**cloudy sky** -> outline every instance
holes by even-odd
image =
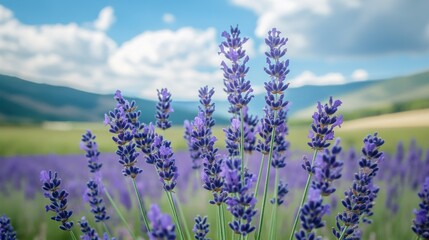
[[[141,1],[85,1],[81,0],[69,1],[41,0],[35,1],[0,0],[0,73],[12,75],[39,82],[68,86],[92,92],[113,93],[117,88],[132,96],[152,98],[158,88],[169,87],[176,99],[196,99],[198,87],[205,85],[214,86],[220,92],[222,88],[222,75],[219,69],[221,58],[217,54],[222,31],[228,30],[230,25],[239,25],[243,36],[250,38],[245,47],[251,59],[249,78],[256,90],[260,90],[267,78],[263,71],[265,63],[263,39],[271,28],[275,27],[281,30],[283,35],[289,38],[288,51],[291,72],[289,78],[291,85],[296,87],[308,84],[341,84],[346,82],[379,79],[429,70],[429,1],[425,0],[217,0],[191,1],[187,0]]]

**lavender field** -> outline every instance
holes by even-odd
[[[104,239],[199,240],[216,239],[245,240],[282,239],[311,240],[334,239],[340,240],[379,239],[429,239],[429,156],[427,110],[404,111],[350,121],[342,111],[344,105],[352,104],[351,97],[344,97],[348,103],[336,96],[325,97],[314,103],[306,120],[290,121],[291,104],[288,99],[290,66],[287,53],[288,39],[276,27],[267,31],[264,41],[265,64],[262,68],[266,78],[263,87],[263,106],[258,116],[249,110],[257,90],[247,78],[251,59],[246,49],[249,39],[242,36],[238,26],[231,26],[229,30],[222,32],[218,51],[223,88],[227,102],[225,125],[217,125],[215,116],[214,87],[202,85],[198,90],[198,102],[185,108],[175,108],[173,88],[156,88],[155,116],[141,108],[133,98],[126,97],[121,90],[116,90],[109,100],[114,100],[102,121],[86,125],[59,121],[35,125],[5,125],[1,127],[0,176],[0,239],[73,239],[93,240]],[[173,123],[173,114],[184,114],[190,106],[194,108],[192,117],[181,123]],[[150,114],[152,121],[143,121]],[[303,108],[300,115],[309,110]]]

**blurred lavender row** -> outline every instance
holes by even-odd
[[[86,171],[86,158],[82,155],[48,155],[44,156],[24,156],[0,157],[1,166],[0,171],[0,194],[7,196],[11,191],[24,190],[26,198],[32,198],[40,192],[39,172],[45,169],[55,169],[62,178],[64,186],[70,193],[70,198],[79,199],[77,208],[83,207],[84,202],[80,201],[86,190],[86,182],[91,178],[89,171]],[[407,151],[405,151],[403,142],[398,144],[396,152],[392,154],[386,154],[385,160],[380,163],[380,167],[384,171],[380,171],[379,180],[384,180],[387,192],[386,205],[394,214],[400,206],[397,201],[403,189],[410,188],[417,191],[421,182],[429,175],[429,149],[422,149],[417,146],[416,142],[412,140]],[[101,153],[100,160],[104,166],[102,170],[103,178],[107,186],[120,201],[127,208],[131,208],[131,201],[128,190],[122,186],[126,180],[121,174],[121,166],[117,162],[117,156],[113,153]],[[182,200],[186,201],[187,190],[194,190],[201,189],[202,181],[196,178],[195,169],[192,169],[192,161],[188,152],[184,151],[179,151],[175,153],[179,170],[178,187],[181,191],[177,191]],[[280,178],[288,184],[290,189],[302,189],[305,184],[307,176],[301,166],[303,154],[308,156],[312,153],[293,152],[288,155],[288,164],[280,173]],[[152,166],[141,161],[140,166],[143,170],[142,175],[137,178],[137,185],[144,197],[156,200],[160,198],[163,192],[162,186]],[[344,161],[343,180],[352,180],[354,171],[356,170],[360,151],[350,149],[341,153],[340,159]],[[260,163],[260,155],[256,153],[249,157],[249,170],[256,173]],[[342,186],[347,186],[348,181],[341,181]]]

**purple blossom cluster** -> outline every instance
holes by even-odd
[[[82,137],[81,141],[80,148],[86,152],[85,158],[86,157],[88,161],[88,167],[90,168],[90,172],[93,173],[98,172],[102,166],[102,162],[101,164],[98,159],[100,154],[97,143],[95,141],[96,136],[92,134],[91,130],[87,130],[85,134]]]
[[[176,239],[175,229],[175,225],[173,224],[171,219],[169,215],[167,214],[162,213],[158,205],[153,204],[150,209],[148,213],[148,217],[151,224],[151,227],[152,231],[150,232],[149,239],[152,240],[172,240]]]
[[[160,180],[163,184],[164,191],[173,191],[173,190],[177,184],[178,170],[175,159],[173,156],[173,151],[171,147],[171,142],[166,140],[161,136],[156,136],[153,143],[152,148],[155,148],[157,150],[153,156],[155,166]]]
[[[58,177],[57,173],[42,171],[40,174],[40,179],[42,183],[42,189],[45,191],[44,196],[50,200],[50,204],[46,205],[45,208],[46,212],[51,211],[55,213],[55,216],[52,216],[51,219],[61,223],[59,227],[62,230],[66,231],[70,231],[73,226],[73,222],[68,220],[72,215],[72,211],[67,211],[68,202],[67,198],[69,193],[63,189],[60,189],[61,181]]]
[[[252,93],[253,91],[249,81],[245,79],[249,69],[246,65],[250,58],[246,54],[246,52],[243,48],[244,43],[248,42],[248,38],[240,38],[240,31],[237,25],[234,29],[231,25],[230,32],[224,31],[221,36],[225,39],[219,46],[220,50],[219,54],[221,54],[230,61],[231,66],[228,66],[226,62],[222,61],[221,65],[222,67],[224,80],[223,80],[225,88],[224,89],[228,96],[228,100],[231,105],[229,112],[238,115],[241,109],[247,105],[253,97]]]
[[[415,234],[420,238],[424,240],[425,240],[429,239],[429,177],[426,177],[423,186],[421,190],[418,194],[418,196],[420,199],[419,208],[418,210],[414,210],[415,218],[413,221],[412,229]]]
[[[156,114],[156,120],[157,127],[163,130],[167,129],[171,127],[172,123],[169,119],[169,114],[174,111],[171,105],[172,100],[171,99],[171,93],[165,88],[160,89],[162,90],[157,90],[158,92],[158,100],[159,100],[156,106],[157,111]]]
[[[194,238],[197,240],[210,240],[210,239],[206,237],[209,231],[209,225],[207,221],[207,216],[204,217],[198,216],[195,219],[195,223],[193,229],[194,235],[195,233]]]
[[[379,137],[377,133],[373,135],[369,135],[363,140],[364,144],[362,151],[363,156],[359,161],[359,170],[356,174],[351,188],[344,193],[345,197],[342,201],[345,211],[339,214],[336,219],[337,221],[336,228],[333,229],[334,236],[338,239],[350,240],[359,238],[358,233],[358,225],[361,221],[369,223],[372,221],[367,218],[373,215],[372,209],[373,209],[375,199],[379,190],[379,188],[374,185],[374,179],[379,169],[378,163],[384,159],[384,152],[379,151],[379,148],[384,144],[384,140]]]
[[[226,202],[229,210],[235,219],[229,223],[230,228],[237,234],[244,236],[254,231],[255,227],[251,223],[253,218],[257,212],[255,207],[257,200],[254,196],[253,192],[251,192],[252,187],[255,180],[254,176],[246,170],[244,170],[244,177],[240,177],[242,173],[241,168],[241,160],[239,159],[230,157],[225,162],[223,172],[225,178],[224,189],[230,194]]]
[[[343,120],[342,114],[338,116],[334,115],[337,112],[338,108],[342,103],[339,99],[334,101],[330,96],[329,102],[322,106],[323,105],[318,101],[317,110],[313,116],[313,121],[311,125],[311,129],[308,136],[312,141],[307,143],[311,148],[317,150],[321,150],[326,148],[330,146],[329,141],[334,139],[334,127],[341,127]]]
[[[89,203],[91,207],[91,212],[94,214],[96,223],[97,222],[102,222],[107,220],[111,217],[107,215],[106,208],[102,197],[103,191],[102,193],[102,188],[100,188],[100,183],[98,183],[94,180],[90,180],[87,184],[87,190],[85,194],[85,197]]]
[[[0,239],[3,240],[15,240],[16,238],[16,232],[15,232],[13,227],[10,222],[10,219],[5,215],[4,215],[0,217]]]
[[[110,126],[109,131],[117,136],[112,137],[113,140],[118,146],[116,153],[119,157],[119,163],[123,165],[123,170],[122,172],[124,176],[129,176],[132,178],[137,178],[135,177],[143,171],[140,168],[136,166],[138,154],[136,151],[136,143],[133,141],[134,135],[140,127],[140,123],[138,119],[141,114],[137,109],[135,101],[129,102],[125,99],[123,97],[119,89],[115,94],[115,100],[117,101],[117,105],[114,110],[105,115],[104,123]]]

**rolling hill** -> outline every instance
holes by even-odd
[[[383,80],[359,82],[341,85],[323,86],[305,86],[298,88],[290,88],[285,93],[290,103],[289,108],[289,117],[297,119],[308,119],[314,110],[317,101],[326,101],[330,96],[343,101],[342,111],[349,119],[394,112],[404,111],[412,109],[429,108],[429,71],[417,74]],[[11,122],[16,123],[27,122],[34,123],[46,121],[92,121],[99,122],[103,120],[104,113],[112,109],[115,103],[112,95],[105,95],[85,92],[67,87],[62,87],[36,83],[28,81],[15,77],[0,74],[0,122]],[[175,112],[170,115],[174,124],[181,125],[185,119],[193,119],[196,115],[198,102],[172,102]],[[155,107],[156,101],[144,99],[135,99],[139,107],[143,112],[141,121],[146,122],[154,122]],[[229,105],[228,101],[216,101],[216,107],[215,118],[218,124],[227,124],[229,116],[227,110]],[[261,115],[264,104],[264,94],[257,94],[250,104],[251,113]]]
[[[25,122],[30,123],[36,123],[46,121],[83,121],[102,122],[104,118],[104,114],[110,110],[116,105],[112,95],[105,95],[90,93],[66,87],[62,87],[36,83],[28,81],[15,77],[0,75],[0,122],[19,123]],[[196,116],[197,102],[192,103],[196,110],[179,106],[173,105],[175,112],[171,114],[171,119],[175,124],[182,125],[185,119],[192,119]],[[156,101],[141,99],[135,99],[140,110],[144,113],[141,117],[141,122],[154,122],[155,109]],[[223,118],[217,118],[218,123],[226,123],[227,120]]]

